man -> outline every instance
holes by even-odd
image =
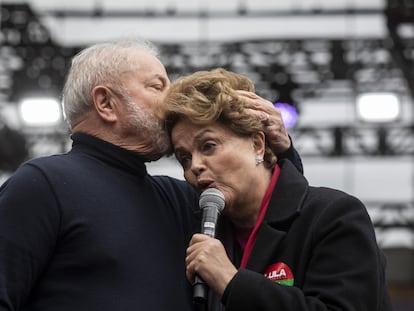
[[[155,48],[150,43],[129,41],[94,45],[84,50],[74,58],[63,92],[65,116],[71,128],[73,144],[69,153],[34,159],[23,164],[0,189],[0,310],[78,310],[123,310],[192,310],[191,287],[185,276],[185,252],[193,227],[193,211],[197,208],[198,196],[185,182],[163,176],[152,177],[147,174],[145,162],[160,159],[170,146],[161,121],[154,114],[170,84],[165,68],[156,56]],[[294,156],[290,142],[277,111],[261,103],[266,102],[253,94],[240,94],[250,102],[253,110],[266,124],[273,139],[275,149]]]

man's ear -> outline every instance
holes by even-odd
[[[259,156],[263,156],[265,152],[265,145],[266,147],[265,140],[265,136],[264,132],[260,131],[261,132],[256,132],[252,134],[253,144],[254,149]]]
[[[104,86],[95,86],[92,91],[92,99],[95,109],[98,114],[104,121],[109,122],[113,122],[117,120],[116,105],[116,98],[112,91],[108,88]]]

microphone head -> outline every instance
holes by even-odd
[[[199,207],[202,209],[212,205],[216,207],[219,212],[220,212],[224,209],[225,203],[225,198],[223,193],[217,189],[215,188],[209,188],[207,189],[201,193],[199,201]]]

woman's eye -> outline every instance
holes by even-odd
[[[216,145],[212,142],[207,142],[203,144],[202,147],[203,152],[209,152],[213,151],[213,150],[215,146]]]
[[[180,163],[183,168],[184,169],[188,169],[191,165],[191,158],[190,156],[186,156],[182,155],[184,156],[177,156],[177,159],[179,163]]]

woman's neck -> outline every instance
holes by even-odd
[[[263,167],[263,170],[260,170],[260,176],[251,182],[252,187],[249,193],[241,199],[238,203],[237,209],[240,213],[237,215],[240,217],[233,217],[232,220],[233,224],[238,228],[243,229],[252,229],[255,225],[262,205],[263,199],[270,183],[273,172]]]

